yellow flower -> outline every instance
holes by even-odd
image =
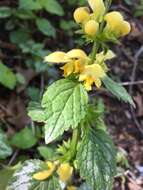
[[[67,53],[60,51],[59,51],[52,53],[49,55],[45,57],[45,61],[47,62],[60,63],[67,63],[62,67],[61,68],[63,71],[64,69],[64,76],[66,77],[73,73],[78,73],[82,71],[85,63],[88,59],[87,55],[86,54],[83,50],[79,49],[73,49],[67,52]]]
[[[74,15],[73,15],[76,22],[77,23],[83,23],[88,20],[89,20],[90,16],[89,11],[87,7],[79,7],[81,8],[77,8],[74,12]]]
[[[112,11],[112,12],[107,13],[104,18],[105,20],[106,22],[107,20],[107,23],[109,26],[111,30],[116,30],[116,29],[123,21],[123,17],[120,12],[116,11]]]
[[[101,53],[96,54],[96,59],[94,63],[100,64],[107,60],[114,58],[116,56],[113,51],[109,50],[104,54],[104,52],[99,52]]]
[[[66,53],[66,56],[70,58],[71,59],[86,59],[87,57],[86,53],[82,50],[80,49],[73,49],[69,51]]]
[[[68,61],[68,58],[66,57],[66,53],[61,51],[57,51],[55,52],[50,54],[44,58],[45,63],[46,62],[55,63],[63,63]]]
[[[90,6],[93,11],[93,13],[96,20],[97,18],[100,22],[100,18],[101,20],[103,15],[104,15],[105,11],[105,6],[103,0],[88,0],[88,2]]]
[[[86,89],[87,90],[89,91],[93,88],[91,87],[93,84],[94,82],[95,84],[98,89],[101,85],[101,78],[103,78],[106,74],[102,68],[99,64],[91,64],[93,65],[89,65],[85,66],[85,67],[83,71],[80,75],[79,77],[79,81],[84,81],[84,85]]]
[[[61,68],[64,72],[64,77],[66,77],[73,73],[74,71],[74,62],[72,61],[68,63],[67,63],[62,67]]]
[[[35,173],[33,176],[34,179],[38,180],[42,181],[40,180],[44,180],[50,177],[53,173],[56,167],[56,164],[52,162],[48,161],[47,163],[48,169],[46,170],[44,170],[40,172]]]
[[[67,163],[63,163],[65,164],[61,164],[57,171],[58,174],[61,181],[66,182],[68,182],[71,178],[73,171],[73,167],[72,167]]]
[[[75,190],[78,189],[74,186],[69,186],[68,185],[67,190]]]
[[[50,54],[44,58],[45,62],[58,63],[66,63],[72,61],[74,59],[86,59],[87,57],[86,53],[82,50],[80,49],[73,49],[71,50],[66,53],[61,51],[57,51],[53,53]]]
[[[123,36],[128,34],[130,32],[131,28],[130,24],[126,21],[124,21],[124,19],[120,12],[116,11],[111,11],[113,12],[108,13],[105,15],[105,19],[107,23],[106,29],[110,32],[111,30],[114,34],[115,32],[115,35],[119,36]]]
[[[99,27],[99,23],[94,20],[89,20],[89,21],[85,23],[84,28],[86,34],[90,36],[94,36],[93,37],[97,34]]]
[[[131,30],[131,26],[129,22],[125,21],[123,21],[121,25],[120,32],[121,36],[123,36],[129,34]]]

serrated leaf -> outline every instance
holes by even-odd
[[[11,155],[12,153],[12,149],[9,144],[8,144],[6,135],[4,134],[5,133],[0,130],[0,159],[4,159]]]
[[[29,161],[25,161],[21,167],[17,170],[14,173],[10,181],[9,182],[8,186],[6,190],[35,190],[33,189],[42,190],[52,190],[57,189],[55,190],[60,190],[59,183],[58,185],[58,180],[54,177],[52,177],[48,180],[44,181],[40,181],[33,179],[33,174],[35,174],[37,172],[41,171],[44,164],[45,163],[39,160],[27,160]]]
[[[27,127],[23,129],[19,132],[15,134],[12,138],[10,142],[11,142],[11,144],[21,149],[27,149],[32,147],[37,143],[37,139],[33,134],[31,129]]]
[[[10,17],[12,13],[12,9],[8,7],[0,7],[0,18],[5,18]]]
[[[14,88],[16,84],[16,77],[14,73],[9,69],[11,68],[9,68],[0,61],[0,84],[1,84],[6,87],[10,89],[14,89]]]
[[[36,24],[38,28],[43,34],[47,36],[54,37],[56,36],[56,32],[55,29],[50,22],[46,19],[42,18],[38,18],[37,20],[36,18]]]
[[[86,134],[84,135],[82,140],[77,154],[78,168],[79,168],[81,177],[86,180],[87,183],[91,186],[93,190],[112,190],[112,184],[116,169],[116,152],[113,144],[112,141],[108,135],[102,130],[94,130],[90,128]]]
[[[45,9],[47,12],[55,14],[59,16],[63,16],[64,15],[64,11],[62,7],[58,1],[56,0],[40,0],[40,2],[43,8],[45,8]]]
[[[29,106],[28,107],[28,116],[32,118],[33,121],[42,122],[44,122],[46,119],[45,114],[43,108],[38,104],[40,103],[34,102],[30,102]]]
[[[84,88],[81,84],[67,79],[63,79],[56,82],[48,88],[43,97],[42,103],[42,107],[45,108],[46,117],[47,119],[45,127],[45,139],[46,143],[49,143],[54,140],[59,136],[63,134],[64,131],[69,129],[70,127],[75,128],[76,128],[80,121],[85,117],[86,113],[86,109],[88,101],[88,97],[87,93]]]
[[[114,95],[120,100],[125,101],[123,102],[129,103],[134,106],[135,106],[133,101],[131,97],[128,93],[126,89],[121,85],[120,84],[113,81],[110,77],[107,76],[102,79],[102,80],[106,88]]]

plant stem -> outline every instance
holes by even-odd
[[[96,57],[96,55],[100,47],[99,41],[98,43],[96,40],[95,40],[93,45],[91,57],[91,64],[93,64]]]
[[[77,128],[73,130],[72,140],[71,141],[71,160],[75,157],[76,153],[77,146],[78,142],[79,134],[79,129]]]

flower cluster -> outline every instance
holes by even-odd
[[[101,79],[106,75],[106,71],[108,70],[104,62],[109,59],[111,59],[115,56],[113,52],[109,50],[104,54],[103,52],[99,53],[96,55],[96,59],[94,60],[93,64],[89,64],[91,63],[91,59],[83,50],[79,49],[74,49],[66,53],[61,51],[59,51],[55,52],[45,57],[45,61],[47,62],[58,63],[64,63],[64,66],[60,68],[64,71],[64,77],[67,77],[72,74],[76,74],[79,80],[80,81],[84,81],[84,85],[85,87],[88,91],[92,89],[93,82],[95,84],[98,89],[101,85]]]
[[[48,168],[43,170],[39,172],[38,172],[33,175],[33,179],[38,180],[40,181],[45,180],[52,176],[54,173],[55,171],[59,177],[60,181],[66,184],[69,184],[70,181],[73,173],[73,167],[68,164],[70,163],[64,163],[59,165],[59,162],[57,161],[53,162],[49,161],[46,162],[47,167]],[[76,187],[71,185],[69,185],[68,187],[67,185],[67,190],[76,190]]]
[[[91,14],[88,7],[81,7],[76,9],[74,13],[74,18],[76,22],[76,23],[80,24],[82,29],[82,33],[83,33],[94,39],[97,35],[100,28],[100,23],[103,21],[107,22],[106,23],[103,33],[107,35],[107,34],[111,34],[111,33],[117,37],[123,36],[128,34],[130,32],[131,28],[130,24],[126,21],[124,19],[120,12],[116,11],[113,11],[106,14],[106,8],[104,3],[103,0],[88,0],[89,5],[93,12]]]
[[[131,29],[130,24],[124,20],[123,16],[117,11],[113,11],[108,13],[108,10],[103,1],[104,0],[88,0],[89,5],[93,12],[91,14],[88,7],[80,7],[75,10],[74,14],[74,18],[76,22],[81,26],[83,32],[89,40],[94,42],[95,50],[94,47],[91,54],[87,56],[87,55],[83,50],[79,49],[74,49],[65,53],[65,52],[61,51],[57,51],[45,57],[45,62],[54,63],[58,63],[65,64],[61,68],[64,73],[64,77],[69,77],[67,76],[73,75],[80,81],[84,83],[85,88],[89,91],[92,90],[92,86],[94,83],[98,89],[101,86],[103,77],[106,77],[106,73],[108,69],[105,63],[106,60],[111,59],[116,55],[110,50],[108,50],[98,53],[98,51],[104,44],[104,37],[108,36],[109,38],[114,36],[116,38],[123,36],[129,33]],[[97,40],[97,36],[101,36]],[[100,48],[97,46],[100,45]]]

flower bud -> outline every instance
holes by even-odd
[[[90,18],[90,14],[89,13],[88,8],[84,7],[79,7],[81,8],[77,8],[74,12],[74,18],[77,24],[78,23],[82,23],[86,21]]]
[[[123,16],[119,13],[121,12],[116,11],[112,11],[112,12],[107,13],[104,18],[107,22],[108,26],[108,28],[109,26],[111,30],[117,29],[115,28],[122,23],[120,22],[123,22]]]
[[[99,27],[99,23],[94,20],[89,20],[84,26],[84,30],[87,35],[94,36],[97,34]]]
[[[124,36],[128,34],[128,32],[129,34],[131,30],[131,26],[129,22],[125,21],[123,21],[121,25],[120,31],[121,29],[121,35]]]

